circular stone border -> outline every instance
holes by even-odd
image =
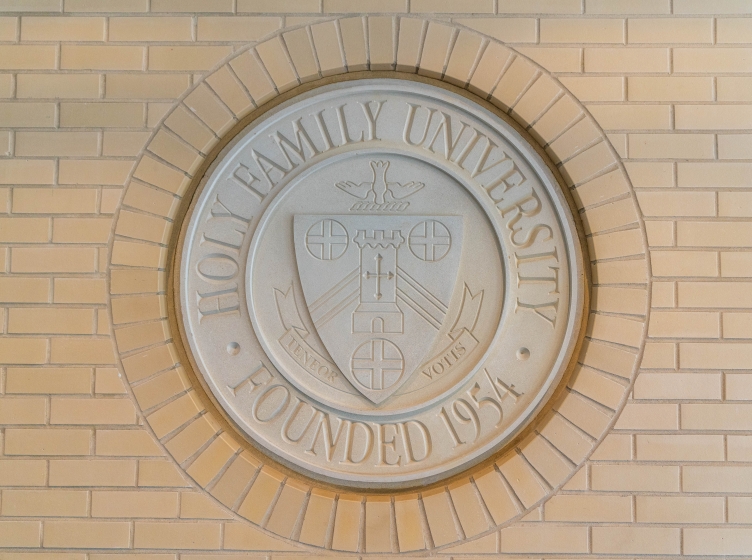
[[[372,16],[334,19],[280,32],[259,44],[236,52],[182,97],[154,131],[127,185],[110,246],[110,310],[121,367],[134,397],[155,437],[190,478],[234,514],[284,538],[308,545],[348,552],[412,552],[454,545],[490,532],[525,515],[560,488],[580,468],[613,425],[631,389],[644,346],[650,298],[646,236],[633,189],[615,149],[584,107],[547,71],[502,43],[460,26],[421,18]],[[489,102],[520,125],[545,151],[569,189],[585,231],[592,273],[592,301],[573,373],[526,434],[490,462],[427,489],[377,494],[353,493],[312,481],[285,469],[252,450],[228,426],[187,369],[175,326],[168,274],[179,227],[188,206],[184,201],[214,154],[257,113],[326,77],[371,70],[398,78],[398,71],[443,81]]]

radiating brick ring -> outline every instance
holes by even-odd
[[[613,425],[631,387],[644,346],[650,294],[645,228],[631,186],[615,149],[587,111],[555,78],[530,60],[497,41],[460,26],[416,18],[358,17],[331,20],[285,31],[233,55],[186,94],[166,116],[151,137],[126,188],[111,247],[110,308],[122,368],[133,396],[157,439],[186,474],[231,513],[284,538],[307,545],[351,552],[403,552],[448,547],[483,535],[518,519],[552,495],[580,468]],[[168,318],[173,312],[168,275],[176,228],[188,210],[191,194],[207,161],[231,135],[267,106],[332,76],[371,70],[404,72],[436,79],[473,93],[516,121],[548,153],[570,190],[585,229],[592,273],[593,295],[585,336],[574,372],[532,431],[490,463],[423,491],[371,494],[346,492],[296,475],[255,452],[231,429],[187,371],[176,330]]]

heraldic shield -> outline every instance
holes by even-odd
[[[462,248],[463,225],[461,216],[385,215],[361,215],[295,215],[294,220],[294,244],[300,279],[309,313],[321,340],[340,371],[357,390],[374,404],[380,404],[404,385],[421,365],[436,342],[439,334],[447,331],[445,320],[456,285]]]

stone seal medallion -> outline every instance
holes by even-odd
[[[363,79],[316,88],[280,104],[253,121],[224,148],[203,177],[184,227],[180,252],[178,301],[185,340],[201,382],[226,417],[252,445],[301,474],[338,485],[365,488],[400,488],[430,483],[475,465],[510,443],[544,406],[570,364],[582,319],[585,291],[581,249],[571,212],[554,175],[531,145],[507,121],[467,97],[427,83],[395,79]]]

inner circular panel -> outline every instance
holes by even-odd
[[[342,486],[397,488],[431,482],[468,468],[502,448],[531,422],[553,392],[569,363],[578,333],[583,296],[581,255],[572,217],[553,175],[532,147],[502,118],[464,97],[426,83],[375,78],[319,87],[279,105],[248,125],[222,151],[203,178],[184,229],[178,297],[186,340],[200,380],[224,415],[250,443],[291,468]]]
[[[309,397],[333,411],[346,412],[355,417],[399,418],[429,405],[444,392],[456,387],[486,352],[500,324],[504,283],[501,251],[493,226],[475,198],[455,178],[414,155],[378,150],[330,157],[295,179],[275,199],[262,218],[251,246],[246,288],[251,318],[265,351],[283,376]],[[453,339],[466,291],[484,298],[475,321],[473,348],[460,347],[443,360],[430,363]],[[387,337],[403,364],[384,362],[384,368],[361,367],[372,353],[372,341]],[[379,203],[369,201],[379,180],[384,184]],[[378,214],[365,209],[368,205],[384,204]]]

